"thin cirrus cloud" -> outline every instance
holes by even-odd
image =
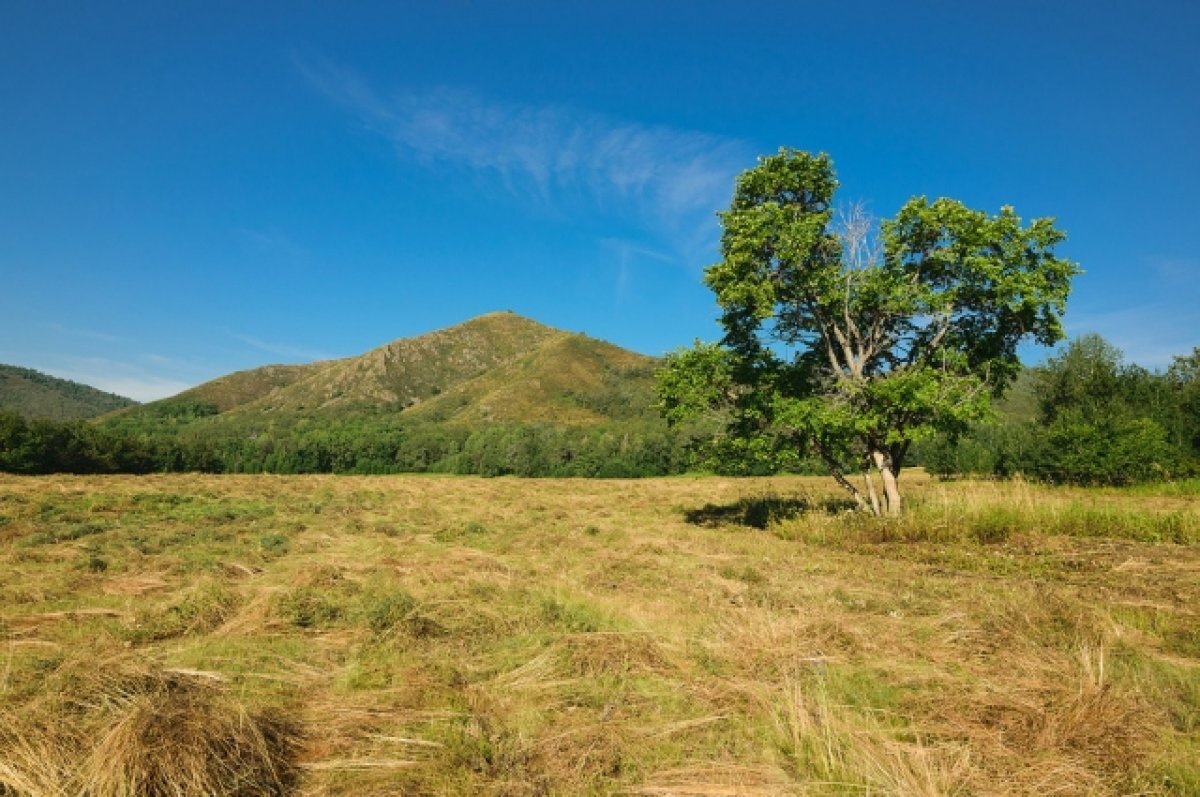
[[[48,328],[57,333],[73,337],[82,338],[105,343],[112,343],[119,342],[123,339],[116,335],[100,331],[66,326],[60,323],[55,322],[47,325]]]
[[[1126,360],[1150,368],[1162,368],[1170,365],[1175,356],[1190,354],[1200,343],[1196,333],[1200,328],[1200,309],[1194,303],[1181,306],[1177,297],[1200,294],[1200,260],[1193,257],[1154,255],[1142,258],[1137,264],[1145,297],[1143,301],[1128,303],[1129,293],[1108,295],[1104,301],[1091,300],[1090,305],[1076,306],[1069,310],[1066,319],[1067,332],[1073,337],[1091,332],[1098,333],[1122,350]]]
[[[308,362],[335,359],[334,356],[318,350],[265,341],[253,336],[239,333],[230,333],[231,337],[259,351],[291,360],[298,360]]]
[[[717,237],[714,211],[728,203],[734,176],[753,160],[750,147],[744,142],[706,133],[619,120],[605,115],[569,107],[525,105],[486,98],[470,91],[445,87],[383,95],[354,72],[328,64],[299,64],[306,77],[321,93],[354,113],[371,130],[388,139],[401,157],[409,157],[430,168],[463,168],[495,180],[514,195],[543,210],[573,212],[582,209],[638,226],[659,245],[687,258]]]

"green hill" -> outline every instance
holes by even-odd
[[[568,425],[589,425],[619,420],[658,419],[653,407],[653,376],[657,360],[581,335],[558,332],[538,342],[535,347],[472,378],[463,381],[413,407],[410,414],[412,418],[475,424],[494,422],[545,422]]]
[[[76,420],[91,418],[122,408],[137,405],[133,400],[75,382],[47,375],[32,369],[0,364],[0,411],[12,411],[27,419]]]
[[[257,472],[353,472],[444,471],[492,475],[631,476],[678,472],[686,467],[690,429],[669,429],[655,408],[654,373],[659,361],[586,336],[558,330],[511,313],[491,313],[445,329],[388,343],[359,356],[304,365],[266,367],[227,375],[170,398],[110,414],[98,422],[98,430],[131,442],[149,469]]]
[[[206,426],[288,424],[304,420],[316,423],[353,417],[403,414],[414,422],[455,422],[473,425],[494,421],[569,424],[591,424],[638,415],[651,416],[654,359],[601,341],[552,328],[511,313],[494,313],[416,337],[396,340],[358,356],[306,365],[273,365],[227,375],[174,396],[119,413],[113,420],[123,427],[174,426],[202,421]]]

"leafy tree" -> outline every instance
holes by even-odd
[[[1179,415],[1180,442],[1188,449],[1191,456],[1200,458],[1200,347],[1195,347],[1189,356],[1176,356],[1166,375],[1167,380],[1175,397]]]
[[[1165,431],[1156,421],[1145,417],[1134,417],[1124,411],[1089,413],[1073,407],[1060,413],[1043,431],[1029,471],[1034,475],[1047,481],[1089,485],[1123,485],[1169,478],[1179,470],[1180,451],[1168,443]]]
[[[1176,358],[1176,365],[1164,375],[1125,363],[1122,352],[1097,334],[1089,334],[1077,338],[1036,370],[1039,405],[1039,442],[1025,467],[1027,473],[1055,482],[1120,485],[1170,477],[1184,472],[1188,448],[1181,387],[1187,384],[1187,358]]]
[[[1090,413],[1123,401],[1123,353],[1099,335],[1092,332],[1074,339],[1063,350],[1048,358],[1045,364],[1035,370],[1040,419],[1043,423],[1052,422],[1063,411],[1069,409]]]
[[[913,198],[878,228],[860,207],[835,213],[833,198],[837,183],[830,157],[784,149],[739,176],[730,208],[722,214],[722,261],[706,269],[706,280],[722,310],[723,339],[717,344],[696,346],[670,356],[658,382],[667,419],[677,421],[700,412],[718,411],[726,421],[724,433],[713,443],[723,454],[761,461],[800,457],[805,447],[814,450],[859,505],[878,514],[902,509],[898,478],[912,443],[936,432],[957,433],[988,413],[991,398],[1000,395],[1018,372],[1017,344],[1028,337],[1048,346],[1062,338],[1061,318],[1076,264],[1054,256],[1054,247],[1066,238],[1051,219],[1035,219],[1025,226],[1009,206],[992,216],[950,199]],[[855,469],[864,475],[861,489],[849,479]],[[882,502],[874,478],[882,482]]]

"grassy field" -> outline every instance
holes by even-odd
[[[1196,483],[1135,491],[1081,491],[1009,483],[933,482],[906,475],[911,512],[891,523],[847,514],[826,480],[685,478],[633,481],[523,480],[421,477],[0,477],[0,795],[500,795],[1055,795],[1200,794],[1200,488]]]

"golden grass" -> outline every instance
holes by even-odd
[[[221,675],[185,669],[164,669],[149,662],[122,658],[113,660],[71,662],[54,674],[45,690],[19,708],[0,712],[0,792],[33,797],[76,794],[88,797],[178,797],[220,794],[235,797],[266,797],[286,794],[294,782],[292,756],[296,741],[294,723],[272,712],[251,712],[225,691]]]
[[[874,521],[842,513],[825,480],[688,478],[618,481],[387,477],[184,476],[0,478],[0,796],[137,794],[805,795],[1200,794],[1200,507],[1187,494],[1053,489],[1020,483],[936,482],[905,476],[912,512],[898,521]]]

